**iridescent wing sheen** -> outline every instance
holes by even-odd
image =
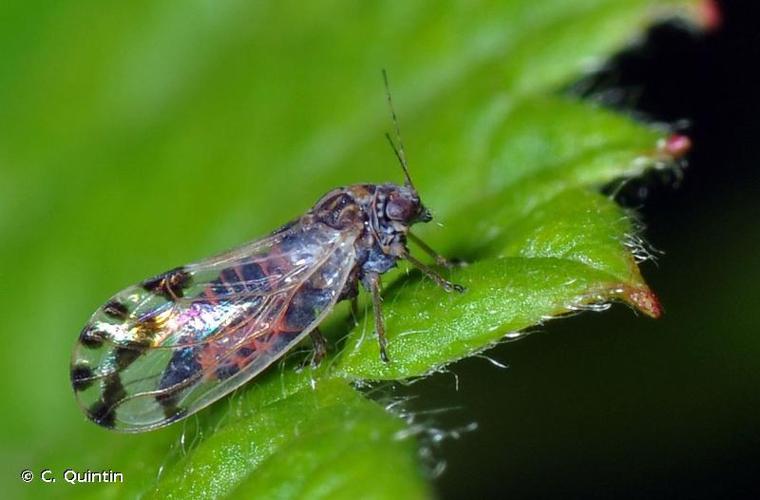
[[[266,368],[317,326],[333,307],[346,283],[355,261],[354,243],[357,234],[337,230],[320,223],[300,221],[268,237],[201,262],[172,270],[128,288],[117,294],[94,314],[82,332],[73,356],[71,377],[78,401],[90,419],[102,425],[122,431],[137,432],[164,426],[195,412],[238,387]]]

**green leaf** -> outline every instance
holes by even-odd
[[[367,400],[342,382],[321,383],[313,392],[341,391],[341,398],[329,406],[322,406],[318,412],[305,412],[309,419],[302,425],[294,426],[298,436],[279,449],[269,460],[263,463],[234,490],[233,497],[299,498],[426,498],[430,495],[421,479],[421,469],[416,460],[416,441],[407,436],[406,425],[400,420],[389,415],[386,410]],[[313,400],[315,396],[309,393],[304,399]]]
[[[370,334],[372,321],[363,321],[349,338],[337,367],[343,376],[361,379],[399,379],[423,375],[455,360],[480,351],[501,339],[550,318],[587,307],[602,305],[614,299],[624,300],[653,316],[660,315],[656,299],[643,282],[624,239],[632,230],[629,221],[612,202],[598,194],[570,189],[537,206],[522,218],[504,217],[504,211],[493,210],[497,217],[481,227],[509,228],[503,234],[491,239],[487,248],[479,247],[479,259],[472,264],[450,272],[450,279],[465,286],[468,290],[462,294],[446,292],[429,280],[410,279],[399,283],[385,297],[390,363],[379,361],[377,346]]]
[[[302,384],[298,392],[266,404],[261,401],[238,401],[238,407],[246,406],[250,411],[219,424],[188,453],[168,469],[148,498],[219,496],[270,498],[354,498],[374,495],[366,487],[375,483],[384,485],[381,495],[399,498],[421,498],[426,496],[424,483],[420,482],[420,469],[415,460],[415,440],[403,437],[404,423],[358,393],[341,380],[329,379],[314,385]]]
[[[0,415],[0,437],[14,469],[111,469],[125,473],[125,483],[80,485],[11,482],[6,491],[13,493],[127,497],[309,496],[397,498],[430,495],[416,462],[415,439],[402,439],[405,423],[350,388],[349,383],[421,376],[560,315],[621,300],[653,317],[660,313],[658,303],[639,273],[635,257],[641,254],[631,217],[597,191],[602,185],[669,164],[674,159],[660,145],[665,132],[557,93],[591,64],[598,63],[641,33],[658,15],[694,11],[696,0],[511,0],[503,2],[280,2],[276,4],[163,0],[91,7],[78,1],[31,7],[25,2],[10,2],[2,13],[4,62],[0,79],[0,223],[4,281],[15,287],[0,303],[8,335],[0,363],[11,368],[1,382],[9,407],[27,409],[25,419],[11,413]],[[414,229],[437,249],[468,264],[443,272],[468,288],[465,294],[446,294],[416,272],[387,273],[384,299],[391,363],[380,363],[369,310],[349,329],[342,305],[324,328],[339,345],[318,370],[297,370],[299,355],[268,371],[247,387],[180,424],[144,435],[114,435],[87,423],[72,400],[66,366],[72,343],[90,312],[115,291],[146,276],[260,236],[306,210],[323,193],[339,184],[400,181],[400,171],[381,134],[390,127],[379,74],[387,67],[415,183],[439,223]],[[33,332],[35,368],[28,368],[29,338]]]

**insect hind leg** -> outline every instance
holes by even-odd
[[[309,334],[314,348],[313,356],[311,364],[314,368],[318,367],[321,362],[327,354],[328,345],[327,340],[321,332],[318,327],[312,330]]]

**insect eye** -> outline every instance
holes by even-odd
[[[386,210],[387,217],[392,220],[403,221],[407,221],[413,218],[416,214],[416,208],[410,199],[400,197],[391,198],[387,203]]]

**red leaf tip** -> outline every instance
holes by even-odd
[[[674,159],[678,159],[683,157],[692,149],[692,141],[688,136],[675,133],[660,142],[659,149],[668,156]]]
[[[656,319],[662,315],[663,310],[660,302],[656,295],[647,287],[639,288],[632,288],[626,287],[623,292],[623,296],[626,301],[640,311],[649,316]]]
[[[707,30],[715,30],[721,27],[723,20],[723,15],[717,0],[703,0],[699,3],[698,12],[699,17],[702,24]]]

